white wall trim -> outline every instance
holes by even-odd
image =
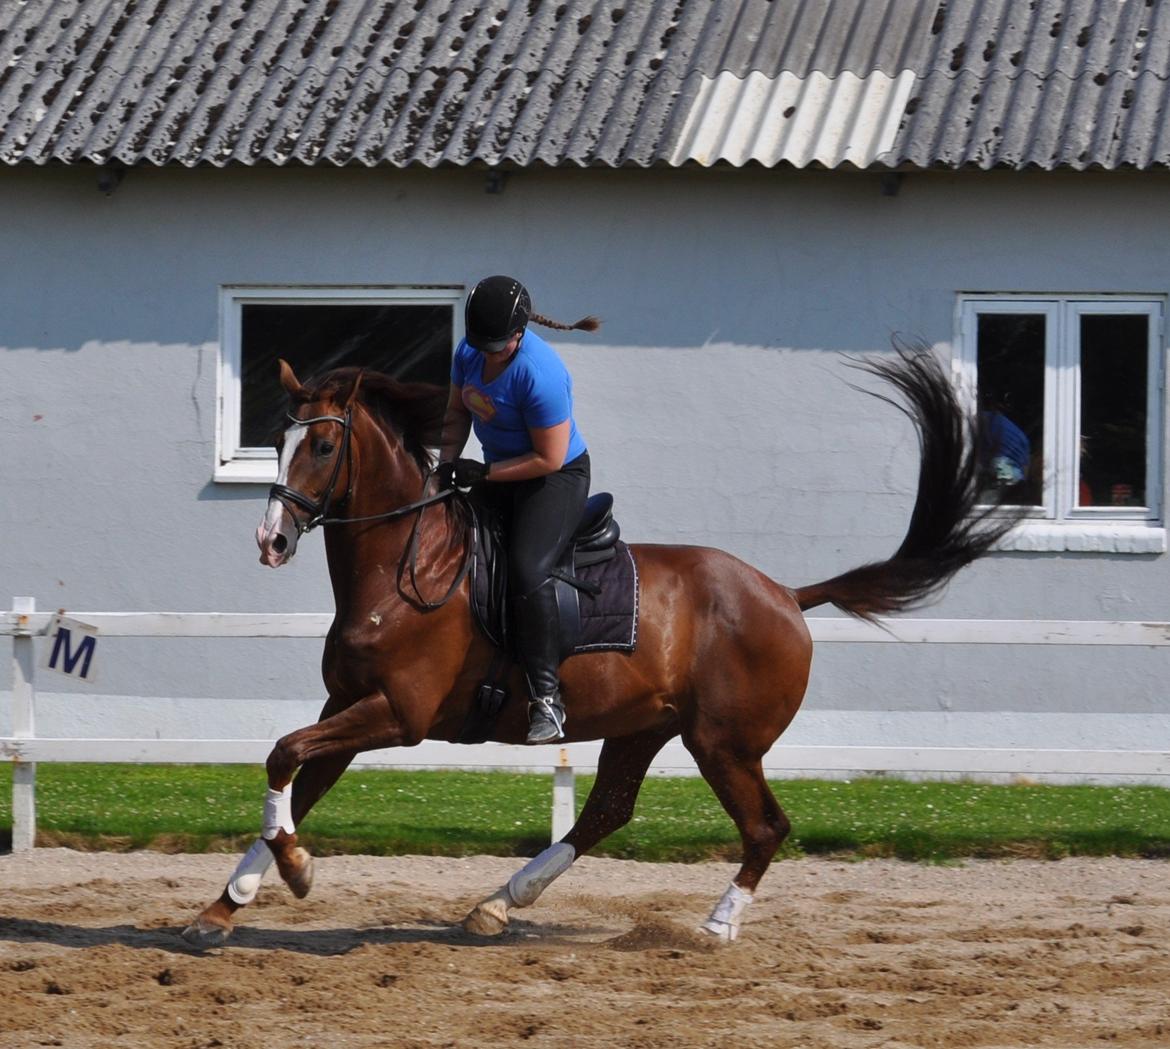
[[[995,545],[997,550],[1014,551],[1036,551],[1102,552],[1130,554],[1159,554],[1167,551],[1166,529],[1160,526],[1143,524],[1093,523],[1079,521],[1053,522],[1034,520],[1024,520]]]

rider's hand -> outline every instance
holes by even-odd
[[[488,475],[489,465],[470,459],[461,458],[454,461],[453,478],[455,486],[462,488],[468,488],[486,479]]]
[[[436,467],[434,473],[437,491],[443,491],[455,487],[455,462],[450,460],[441,462]]]

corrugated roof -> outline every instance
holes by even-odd
[[[0,161],[139,164],[578,165],[730,164],[1102,167],[1167,165],[1170,159],[1165,113],[1170,64],[1170,3],[1143,0],[493,0],[3,0],[0,4]]]
[[[1170,4],[1157,0],[985,0],[948,3],[911,98],[892,159],[917,165],[1040,167],[1145,167],[1170,164],[1170,139],[1166,127],[1170,57]]]

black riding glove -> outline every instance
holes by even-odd
[[[438,491],[443,491],[455,487],[455,461],[444,461],[437,464],[434,474]]]
[[[454,485],[461,488],[467,488],[487,479],[489,469],[489,465],[473,460],[461,458],[454,461],[453,476]]]

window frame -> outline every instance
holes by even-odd
[[[219,338],[217,372],[214,482],[273,484],[277,473],[277,457],[274,449],[240,445],[239,437],[242,406],[242,323],[244,305],[296,306],[301,305],[433,305],[447,303],[452,306],[452,343],[449,350],[451,358],[463,335],[463,312],[460,307],[467,290],[463,285],[221,285],[219,289]]]
[[[1139,553],[1166,551],[1163,509],[1165,386],[1165,296],[1149,294],[971,293],[959,294],[956,309],[957,348],[955,370],[961,386],[973,406],[977,388],[978,314],[1039,314],[1045,316],[1044,427],[1045,468],[1042,505],[1028,511],[1022,523],[1000,543],[1002,549],[1033,550],[1090,550]],[[1145,315],[1148,319],[1147,372],[1146,507],[1078,506],[1080,413],[1081,409],[1080,320],[1084,315]]]

